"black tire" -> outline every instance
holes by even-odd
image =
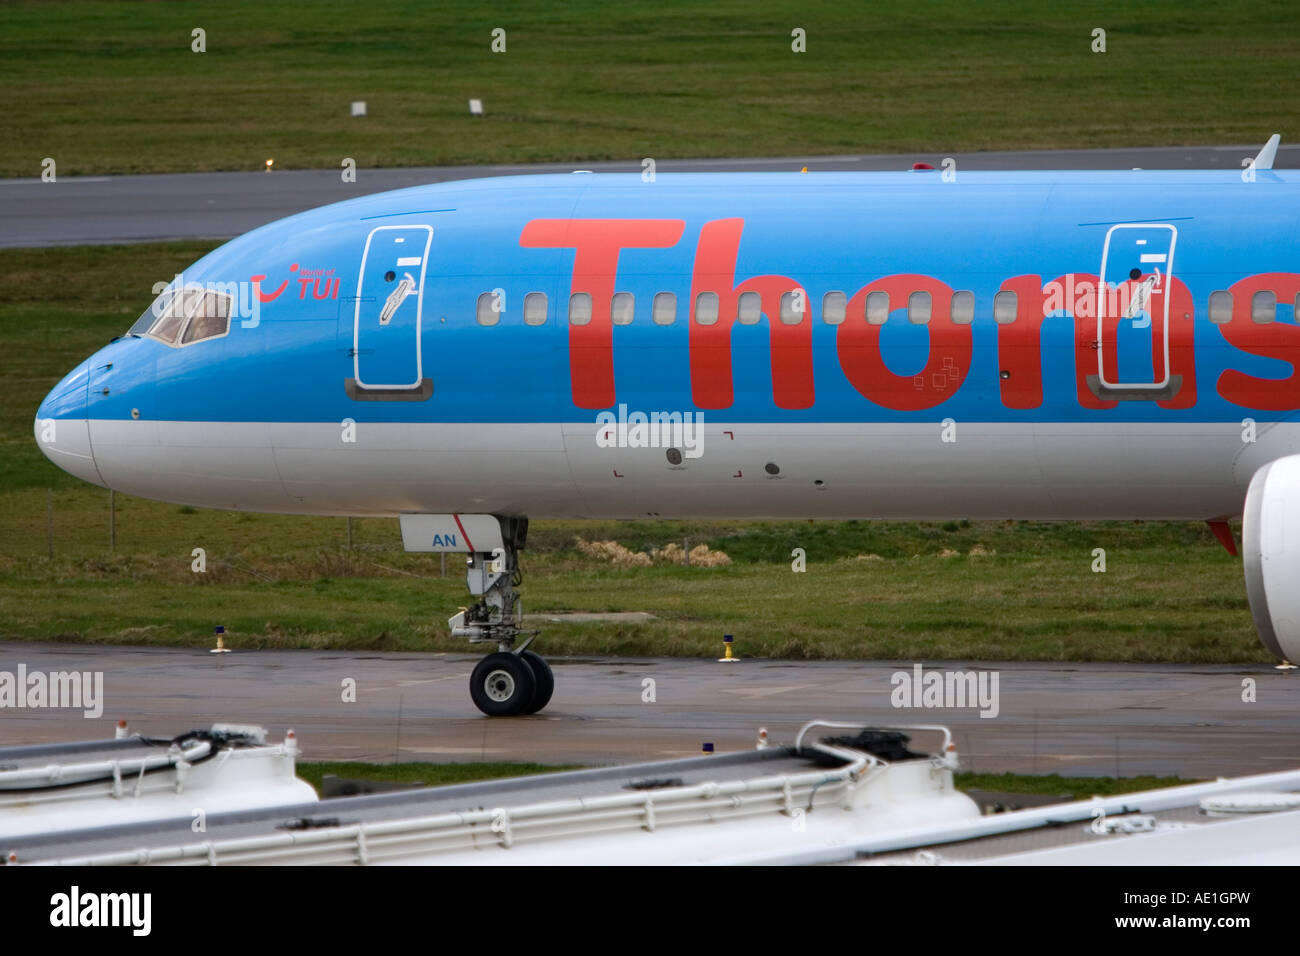
[[[523,713],[532,714],[541,711],[549,702],[552,696],[555,684],[552,670],[549,664],[539,655],[529,650],[525,650],[520,656],[526,660],[530,666],[535,677],[536,685],[533,698],[528,708]]]
[[[470,690],[474,704],[487,716],[514,716],[528,711],[536,692],[537,682],[529,663],[513,653],[498,652],[487,656],[476,666],[471,677]]]

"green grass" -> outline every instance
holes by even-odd
[[[356,4],[342,0],[273,4],[244,0],[217,3],[91,2],[7,2],[0,32],[0,81],[6,90],[0,176],[38,176],[42,158],[56,158],[59,175],[259,168],[268,156],[280,167],[338,167],[344,156],[366,166],[758,155],[809,156],[861,152],[1262,142],[1270,132],[1300,129],[1300,100],[1286,94],[1286,79],[1300,73],[1300,50],[1293,37],[1300,12],[1291,0],[1225,4],[1203,0],[1053,4],[1033,0],[846,3],[820,0],[791,5],[761,0],[694,0],[649,4],[531,1],[494,8],[426,0]],[[507,30],[507,53],[491,53],[491,30]],[[791,30],[806,30],[807,53],[791,52]],[[1093,29],[1107,30],[1107,53],[1091,52]],[[190,52],[194,28],[206,29],[206,53]],[[469,97],[485,101],[485,117],[468,116]],[[350,118],[352,100],[368,101],[369,116]]]
[[[735,633],[743,656],[797,658],[1267,662],[1251,623],[1240,567],[1200,524],[984,522],[909,523],[841,522],[646,522],[535,522],[524,557],[526,611],[650,611],[657,619],[637,624],[545,624],[542,648],[549,654],[717,656],[722,633]],[[394,519],[357,519],[349,552],[344,519],[217,512],[117,496],[117,552],[109,551],[108,493],[60,472],[40,454],[31,427],[40,398],[79,360],[128,326],[151,299],[150,287],[205,252],[212,243],[0,251],[0,434],[0,639],[207,646],[215,624],[224,624],[234,647],[469,651],[470,646],[449,636],[444,621],[468,599],[457,556],[449,556],[446,579],[436,557],[404,554]],[[718,568],[669,566],[624,570],[578,552],[576,537],[617,540],[635,551],[689,539],[729,553],[735,564]],[[797,546],[807,551],[807,573],[792,573],[790,551]],[[1107,549],[1108,572],[1091,574],[1092,548]],[[192,549],[207,552],[207,572],[191,572]],[[53,558],[49,557],[47,506],[52,514]]]
[[[954,774],[954,783],[962,791],[979,790],[1051,796],[1069,795],[1075,800],[1082,800],[1094,796],[1108,796],[1190,784],[1197,781],[1176,777],[1162,777],[1146,775],[1127,778],[1103,777],[1063,777],[1057,774],[1039,775],[1011,774],[983,774],[960,772]]]
[[[615,535],[630,546],[681,539],[682,526],[649,520],[610,527],[579,522],[540,522],[524,558],[527,611],[641,611],[657,615],[648,623],[546,623],[543,644],[548,654],[716,656],[723,632],[735,634],[743,656],[796,658],[1267,662],[1252,628],[1239,566],[1197,525],[975,523],[954,533],[933,525],[854,523],[802,526],[760,522],[694,524],[690,540],[751,555],[729,567],[620,569],[578,553],[572,541]],[[11,639],[64,639],[100,643],[207,645],[215,623],[226,625],[232,647],[468,651],[442,623],[467,597],[453,557],[447,579],[438,577],[438,559],[402,553],[396,521],[372,518],[354,523],[355,550],[346,551],[344,520],[196,512],[131,498],[119,500],[118,554],[107,553],[106,492],[69,489],[56,494],[56,557],[44,556],[44,492],[27,488],[0,496],[0,636]],[[784,547],[762,550],[761,541],[826,531],[808,551],[808,572],[792,573]],[[1090,573],[1091,548],[1108,548],[1108,573]],[[192,547],[207,549],[208,571],[197,575],[190,570]],[[855,554],[885,552],[902,556],[863,562]],[[970,541],[997,552],[988,556],[968,556]]]
[[[481,763],[443,763],[409,762],[385,764],[354,762],[300,762],[296,764],[297,775],[320,791],[324,774],[331,774],[346,779],[418,784],[430,787],[580,769],[577,765],[549,765],[530,763],[489,762]],[[954,774],[955,785],[962,791],[978,790],[1055,796],[1072,795],[1076,800],[1093,796],[1107,796],[1186,784],[1193,782],[1179,777],[1142,776],[1127,778],[1101,777],[1063,777],[1058,775],[986,774],[961,772]]]
[[[556,772],[581,768],[577,765],[548,765],[533,763],[494,762],[474,763],[444,763],[410,762],[387,764],[375,764],[359,762],[300,762],[296,762],[296,775],[313,786],[320,792],[324,775],[331,774],[344,779],[416,784],[432,787]]]

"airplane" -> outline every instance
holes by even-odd
[[[1234,555],[1230,518],[1243,515],[1243,564],[1251,610],[1263,645],[1284,663],[1300,659],[1300,387],[1300,173],[1273,170],[1277,136],[1242,171],[958,171],[526,175],[441,183],[366,196],[287,217],[227,242],[154,291],[158,297],[127,332],[80,363],[47,396],[36,413],[35,436],[47,457],[77,478],[133,495],[203,508],[342,516],[397,516],[407,551],[464,554],[474,606],[449,620],[452,635],[497,648],[478,663],[469,682],[473,703],[488,716],[536,713],[550,701],[555,678],[523,624],[518,569],[530,518],[1205,520]]]

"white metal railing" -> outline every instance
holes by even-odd
[[[884,727],[874,728],[861,723],[819,720],[813,720],[803,726],[796,737],[795,750],[801,752],[803,739],[808,730],[817,727],[863,731],[873,729],[889,731],[899,730],[932,731],[941,733],[943,737],[940,753],[945,755],[953,748],[953,740],[951,731],[947,726],[918,724],[900,725],[891,724]]]
[[[726,858],[716,861],[722,865],[803,865],[851,862],[861,854],[877,854],[977,839],[988,836],[1030,830],[1042,827],[1096,819],[1099,813],[1106,816],[1153,812],[1195,806],[1204,797],[1256,791],[1300,791],[1300,769],[1178,786],[1051,805],[979,817],[872,834],[832,847],[790,850],[782,849]]]
[[[887,765],[871,754],[815,743],[810,748],[845,762],[838,768],[696,784],[668,789],[565,799],[510,808],[500,807],[406,819],[305,829],[261,836],[128,850],[59,860],[68,865],[303,863],[375,863],[420,854],[478,848],[509,848],[521,842],[637,830],[654,831],[661,827],[776,812],[791,814],[797,809],[812,810],[814,802],[831,803],[839,795],[846,800],[865,772]]]
[[[31,797],[25,792],[45,787],[113,780],[113,796],[120,796],[124,776],[139,774],[140,779],[149,771],[172,767],[182,769],[211,754],[214,744],[211,740],[197,739],[185,747],[174,745],[164,752],[149,754],[134,758],[105,759],[75,763],[50,763],[39,766],[0,771],[0,798],[8,793],[23,792],[26,799]]]

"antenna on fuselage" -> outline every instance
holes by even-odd
[[[1254,170],[1273,170],[1273,165],[1280,142],[1280,134],[1275,133],[1269,139],[1255,158],[1253,165]]]

